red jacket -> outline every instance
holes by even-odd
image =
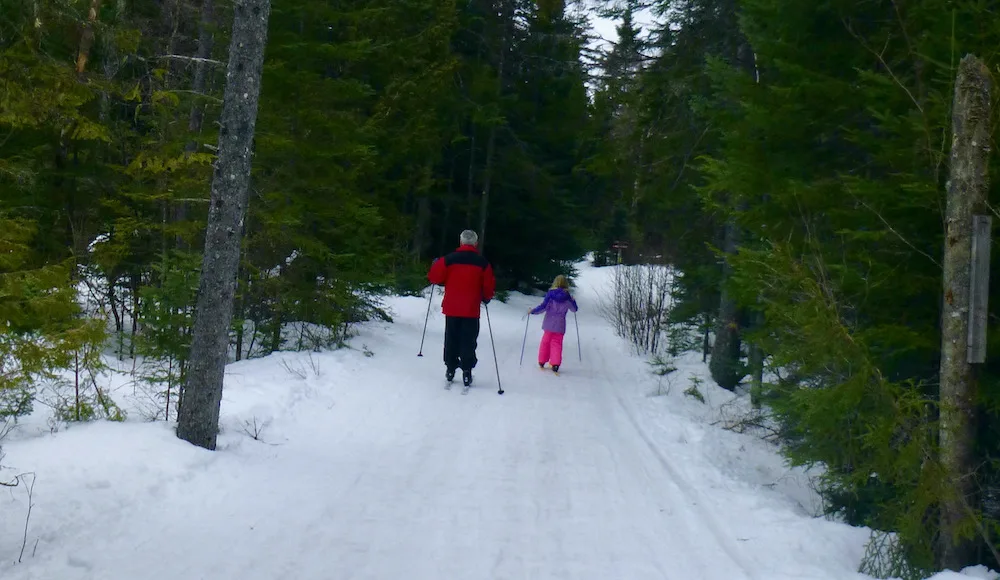
[[[494,297],[496,282],[491,265],[478,251],[474,246],[463,245],[453,252],[435,260],[428,274],[430,283],[443,286],[445,291],[441,309],[446,316],[468,318],[480,318],[480,303],[484,300],[490,300]]]

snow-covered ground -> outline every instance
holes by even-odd
[[[751,436],[725,431],[715,422],[742,402],[712,384],[698,356],[681,359],[675,372],[660,384],[643,359],[632,356],[595,310],[611,271],[582,265],[577,292],[583,361],[577,360],[577,343],[571,323],[561,377],[538,369],[533,356],[540,334],[540,317],[531,317],[523,368],[518,365],[527,309],[539,299],[520,295],[491,304],[492,329],[505,395],[498,395],[487,321],[483,320],[475,387],[464,397],[459,386],[445,391],[441,355],[443,320],[435,301],[422,359],[416,356],[427,302],[416,297],[390,300],[396,323],[367,325],[350,349],[319,354],[284,353],[228,367],[219,450],[210,453],[176,439],[171,423],[79,424],[53,434],[24,430],[6,443],[5,476],[33,472],[32,508],[26,536],[27,487],[12,488],[0,495],[0,577],[12,580],[137,579],[342,580],[612,579],[827,580],[867,578],[856,572],[868,531],[814,517],[819,505],[802,472],[785,468],[774,447]],[[705,404],[683,394],[693,377],[702,381]],[[969,576],[991,578],[984,570],[969,570]]]

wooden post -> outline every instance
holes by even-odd
[[[988,162],[990,142],[991,92],[992,88],[990,72],[977,57],[969,55],[962,59],[956,81],[953,108],[953,136],[947,197],[943,274],[942,340],[940,374],[940,435],[941,460],[947,476],[947,492],[941,503],[941,527],[937,553],[940,567],[957,571],[970,563],[974,548],[968,537],[959,534],[961,529],[968,529],[969,506],[976,505],[973,499],[976,379],[970,361],[985,343],[981,338],[986,329],[978,330],[978,323],[970,324],[970,318],[975,318],[971,302],[972,298],[985,305],[985,298],[972,285],[974,278],[979,289],[988,284],[981,271],[973,274],[974,253],[981,260],[988,245],[977,243],[975,252],[973,246],[974,212],[985,205],[988,186]],[[970,344],[970,335],[974,335],[976,346]]]

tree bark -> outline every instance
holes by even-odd
[[[196,100],[192,107],[189,118],[189,130],[191,138],[186,145],[185,150],[189,154],[197,150],[197,135],[201,132],[204,118],[204,101],[198,101],[206,91],[206,70],[209,65],[207,61],[211,59],[214,42],[213,30],[214,22],[214,0],[203,0],[199,24],[199,35],[192,89]]]
[[[489,205],[496,136],[496,127],[495,125],[490,128],[488,140],[485,164],[484,183],[482,193],[480,208],[479,239],[479,248],[481,252],[485,246],[486,228],[488,219]],[[501,60],[501,76],[502,74],[502,58]]]
[[[948,478],[949,492],[942,502],[938,555],[940,567],[957,571],[972,562],[973,545],[969,538],[958,535],[972,515],[968,507],[974,505],[974,464],[976,379],[974,370],[967,360],[973,213],[984,205],[988,188],[988,162],[990,142],[991,73],[979,59],[970,55],[962,59],[956,81],[953,108],[953,136],[947,198],[943,271],[942,348],[940,371],[940,438],[941,460]]]
[[[234,20],[219,136],[219,155],[215,165],[191,351],[189,372],[186,378],[185,401],[178,418],[177,436],[212,451],[216,446],[225,366],[228,358],[229,335],[241,246],[241,232],[248,199],[253,144],[271,0],[235,0]]]
[[[198,32],[198,42],[192,83],[193,101],[188,121],[189,140],[185,145],[185,153],[189,155],[197,151],[199,136],[202,130],[205,113],[204,95],[206,94],[208,60],[211,58],[214,44],[213,28],[214,24],[214,0],[203,0],[199,21]],[[173,223],[181,223],[187,219],[188,205],[186,201],[178,201],[174,207]],[[177,249],[187,250],[187,243],[179,232],[174,239]]]
[[[437,242],[438,255],[443,255],[449,251],[449,246],[446,242],[450,225],[452,203],[455,198],[455,183],[456,161],[456,155],[453,153],[451,157],[449,175],[447,187],[447,193],[443,200],[443,218],[437,221],[440,228],[440,233],[436,240]],[[434,238],[433,232],[429,237]]]
[[[95,35],[94,29],[98,19],[98,15],[100,8],[101,0],[91,0],[88,16],[87,24],[84,25],[81,36],[78,53],[76,67],[76,71],[78,75],[82,75],[85,71],[88,60],[91,47],[92,47]]]
[[[764,362],[765,354],[759,342],[755,341],[750,344],[748,356],[749,370],[750,368],[752,379],[752,385],[750,395],[752,404],[755,408],[759,408],[761,402],[760,398],[763,385],[763,380]],[[755,330],[759,330],[765,326],[765,319],[763,311],[759,310],[754,310],[752,323]]]
[[[474,193],[475,187],[475,170],[476,148],[476,131],[474,122],[470,120],[470,154],[468,172],[466,199],[466,227],[470,227],[473,222],[475,203],[475,197]]]
[[[744,318],[743,313],[727,288],[731,275],[732,268],[727,259],[723,265],[719,313],[717,319],[716,334],[710,364],[710,371],[713,378],[720,386],[728,390],[734,390],[746,374],[745,369],[740,360],[741,350],[741,322]],[[752,48],[735,25],[737,9],[735,2],[729,2],[726,7],[734,27],[731,33],[735,43],[732,55],[734,61],[746,74],[755,75]],[[728,257],[736,253],[741,242],[742,232],[734,216],[730,217],[724,227],[724,251]],[[746,208],[746,201],[738,201],[730,199],[734,211],[740,211]]]
[[[715,340],[709,365],[712,378],[723,388],[733,391],[745,375],[744,368],[740,361],[741,347],[741,313],[727,286],[732,269],[727,259],[723,265],[723,271],[719,313],[716,322]],[[739,244],[739,227],[733,218],[725,224],[724,250],[727,255],[735,254]]]
[[[711,350],[711,344],[710,337],[712,325],[712,313],[707,311],[703,313],[703,326],[702,330],[703,334],[702,341],[702,362],[707,363]]]
[[[487,145],[484,180],[480,207],[479,242],[480,252],[485,248],[486,233],[489,211],[489,204],[494,162],[497,125],[495,120],[490,128]],[[501,7],[500,12],[502,30],[497,72],[497,103],[499,108],[502,104],[504,77],[504,72],[509,35],[513,15],[509,13],[510,0],[500,0]]]

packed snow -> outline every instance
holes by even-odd
[[[654,377],[645,359],[633,355],[597,312],[613,269],[582,264],[574,293],[579,303],[579,347],[571,318],[560,376],[539,369],[534,360],[540,332],[540,317],[524,318],[540,299],[515,293],[506,304],[494,300],[483,320],[475,385],[463,397],[460,383],[446,391],[441,351],[444,324],[436,296],[421,358],[416,357],[428,302],[415,296],[390,299],[394,322],[365,324],[349,349],[319,353],[281,353],[228,366],[219,449],[210,453],[179,440],[166,422],[90,423],[52,430],[35,416],[5,441],[4,480],[23,473],[25,483],[0,495],[0,576],[6,579],[365,579],[678,579],[830,580],[868,578],[856,572],[869,531],[816,517],[820,505],[801,470],[787,468],[770,442],[721,428],[729,416],[746,407],[746,401],[713,385],[698,354],[681,357],[667,378]],[[505,395],[499,396],[490,338],[491,327]],[[969,569],[965,578],[997,578],[985,569]],[[683,392],[699,381],[704,404]],[[526,323],[528,327],[523,367],[519,364]]]

